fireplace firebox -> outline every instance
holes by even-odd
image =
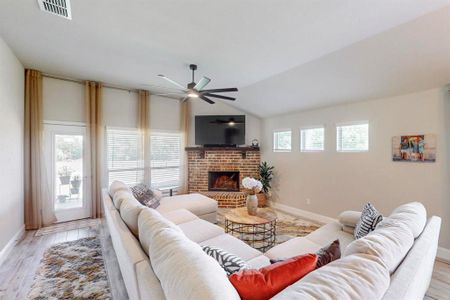
[[[219,191],[240,192],[240,187],[239,183],[240,181],[240,171],[208,171],[208,191]]]

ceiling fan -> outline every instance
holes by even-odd
[[[207,77],[202,77],[196,84],[195,80],[194,73],[197,69],[197,65],[193,64],[190,64],[189,67],[192,72],[192,82],[188,83],[186,87],[173,80],[169,78],[164,75],[160,74],[157,76],[166,80],[176,86],[179,92],[175,93],[171,93],[159,94],[161,96],[167,96],[174,95],[183,96],[182,101],[185,101],[190,98],[199,98],[206,102],[210,104],[216,103],[209,97],[225,100],[235,101],[237,98],[216,94],[217,93],[232,92],[236,92],[239,90],[236,88],[230,88],[208,89],[203,89],[208,85],[211,80]]]

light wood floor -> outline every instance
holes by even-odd
[[[116,257],[107,228],[103,222],[96,228],[83,228],[56,233],[35,237],[35,231],[30,231],[20,240],[11,253],[9,257],[0,268],[0,300],[20,300],[25,299],[33,281],[34,276],[44,251],[49,247],[54,244],[86,237],[98,236],[101,241],[112,294],[114,300],[127,300],[128,298],[120,272]],[[426,300],[450,300],[450,265],[442,262],[436,262],[430,287],[425,297]]]

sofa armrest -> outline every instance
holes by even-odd
[[[355,211],[345,211],[340,214],[338,219],[341,224],[350,227],[356,227],[357,222],[359,221],[361,216],[361,212]]]

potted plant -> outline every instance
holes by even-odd
[[[81,177],[79,175],[75,175],[71,181],[71,194],[79,194],[79,191],[81,183]]]
[[[67,195],[66,195],[60,194],[62,195],[58,195],[57,198],[60,203],[64,203],[69,196]]]
[[[72,171],[69,167],[65,166],[63,166],[58,172],[59,177],[61,184],[62,185],[66,185],[70,183],[70,180]]]
[[[262,193],[257,194],[258,202],[258,207],[262,207],[266,206],[267,202],[267,199],[270,198],[270,193],[271,185],[270,183],[273,177],[273,171],[274,167],[269,165],[268,163],[264,161],[258,167],[258,169],[260,180],[262,184]]]
[[[246,203],[247,209],[249,215],[257,215],[258,201],[256,194],[257,194],[261,191],[262,187],[262,183],[258,180],[250,177],[245,177],[242,181],[242,183],[243,187],[249,190],[249,194],[247,195],[247,199]]]

